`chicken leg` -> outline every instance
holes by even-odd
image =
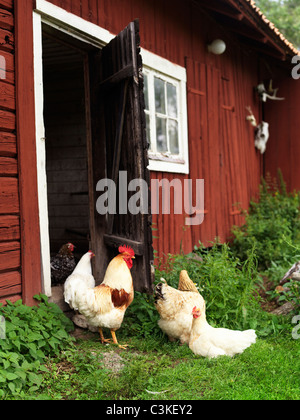
[[[112,337],[113,341],[114,344],[118,345],[119,348],[126,349],[127,346],[128,348],[128,344],[120,345],[117,340],[116,335],[114,330],[110,330],[111,332]]]
[[[99,327],[99,332],[102,345],[103,344],[108,343],[112,340],[110,339],[105,339],[103,333],[102,329],[100,328]]]

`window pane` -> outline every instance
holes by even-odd
[[[167,83],[167,100],[168,112],[168,116],[177,118],[177,91],[176,86],[173,85],[169,83]]]
[[[148,110],[149,110],[149,101],[148,84],[148,75],[146,74],[144,74],[144,91],[145,105],[145,109]]]
[[[166,113],[165,106],[165,96],[164,85],[165,85],[164,81],[154,76],[155,99],[155,106],[156,112],[162,113],[164,114]]]
[[[167,144],[166,125],[166,119],[161,119],[163,118],[156,117],[156,134],[157,146],[157,150],[160,152],[166,152],[168,151]]]
[[[170,150],[171,154],[179,154],[179,150],[178,131],[178,122],[173,120],[169,120],[168,123],[169,142],[170,146]]]

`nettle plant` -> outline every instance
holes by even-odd
[[[68,333],[73,328],[73,324],[63,313],[58,306],[53,303],[49,303],[47,297],[43,294],[34,296],[39,302],[38,306],[30,307],[22,304],[22,300],[12,303],[8,300],[6,306],[0,307],[0,317],[5,320],[5,333],[0,340],[0,399],[5,398],[9,395],[16,395],[21,396],[24,390],[35,391],[42,385],[42,372],[47,370],[44,365],[47,357],[57,355],[67,346],[72,345],[72,340]]]

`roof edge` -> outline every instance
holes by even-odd
[[[260,21],[264,23],[269,31],[273,32],[275,41],[279,40],[283,47],[287,49],[286,53],[290,53],[292,55],[300,55],[300,51],[290,42],[287,39],[271,21],[267,18],[256,4],[254,0],[230,0],[230,2],[234,2],[239,9],[243,2],[248,8],[250,12],[254,13],[254,18],[257,17]]]

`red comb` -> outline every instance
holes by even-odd
[[[135,254],[132,248],[128,246],[124,245],[118,248],[119,253],[128,253],[132,258]]]

